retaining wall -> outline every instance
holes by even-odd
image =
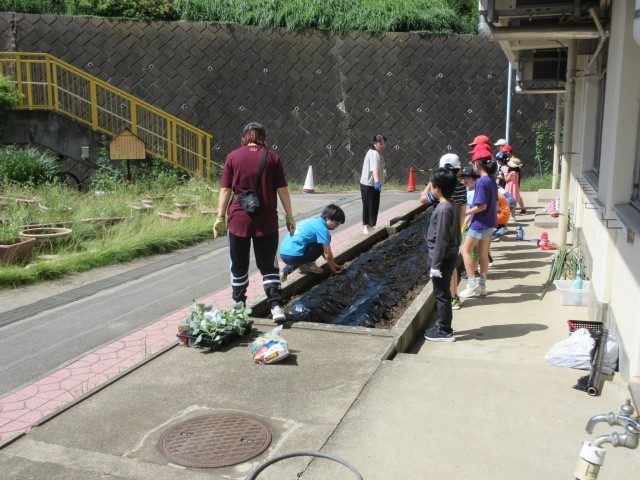
[[[389,179],[406,183],[410,166],[426,170],[434,166],[441,155],[450,151],[466,157],[467,145],[477,133],[486,133],[494,140],[504,137],[507,81],[507,64],[498,46],[479,36],[423,36],[405,33],[333,35],[319,32],[293,33],[284,30],[266,31],[256,28],[177,22],[138,22],[93,18],[1,13],[0,26],[6,50],[49,53],[215,135],[212,160],[222,163],[226,154],[237,146],[243,124],[257,119],[267,126],[268,143],[281,154],[289,180],[303,183],[309,165],[314,167],[315,185],[358,182],[362,160],[372,136],[379,131],[390,139],[386,156]],[[511,141],[518,156],[523,160],[527,172],[534,173],[534,124],[541,120],[554,120],[555,96],[512,95]],[[427,181],[427,171],[418,174],[418,184]]]

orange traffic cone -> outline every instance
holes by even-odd
[[[407,192],[415,192],[417,191],[415,185],[415,179],[413,167],[410,167],[408,186]]]

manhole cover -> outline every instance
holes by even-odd
[[[158,446],[162,454],[176,464],[193,467],[221,467],[237,464],[252,458],[263,452],[269,445],[271,441],[271,432],[265,425],[252,418],[239,414],[208,414],[184,421],[172,427],[163,434],[159,441]]]

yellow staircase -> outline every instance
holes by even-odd
[[[126,126],[144,142],[148,153],[159,157],[176,167],[202,177],[210,177],[212,135],[160,110],[145,102],[86,73],[79,69],[48,54],[17,52],[0,52],[0,73],[13,79],[23,96],[19,109],[34,110],[50,110],[63,114],[91,127],[93,131],[113,136],[120,134]]]

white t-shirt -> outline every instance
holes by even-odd
[[[365,157],[360,181],[361,184],[369,186],[374,186],[375,184],[373,173],[374,169],[378,171],[378,177],[381,184],[384,184],[384,158],[379,152],[374,149],[369,149]]]

